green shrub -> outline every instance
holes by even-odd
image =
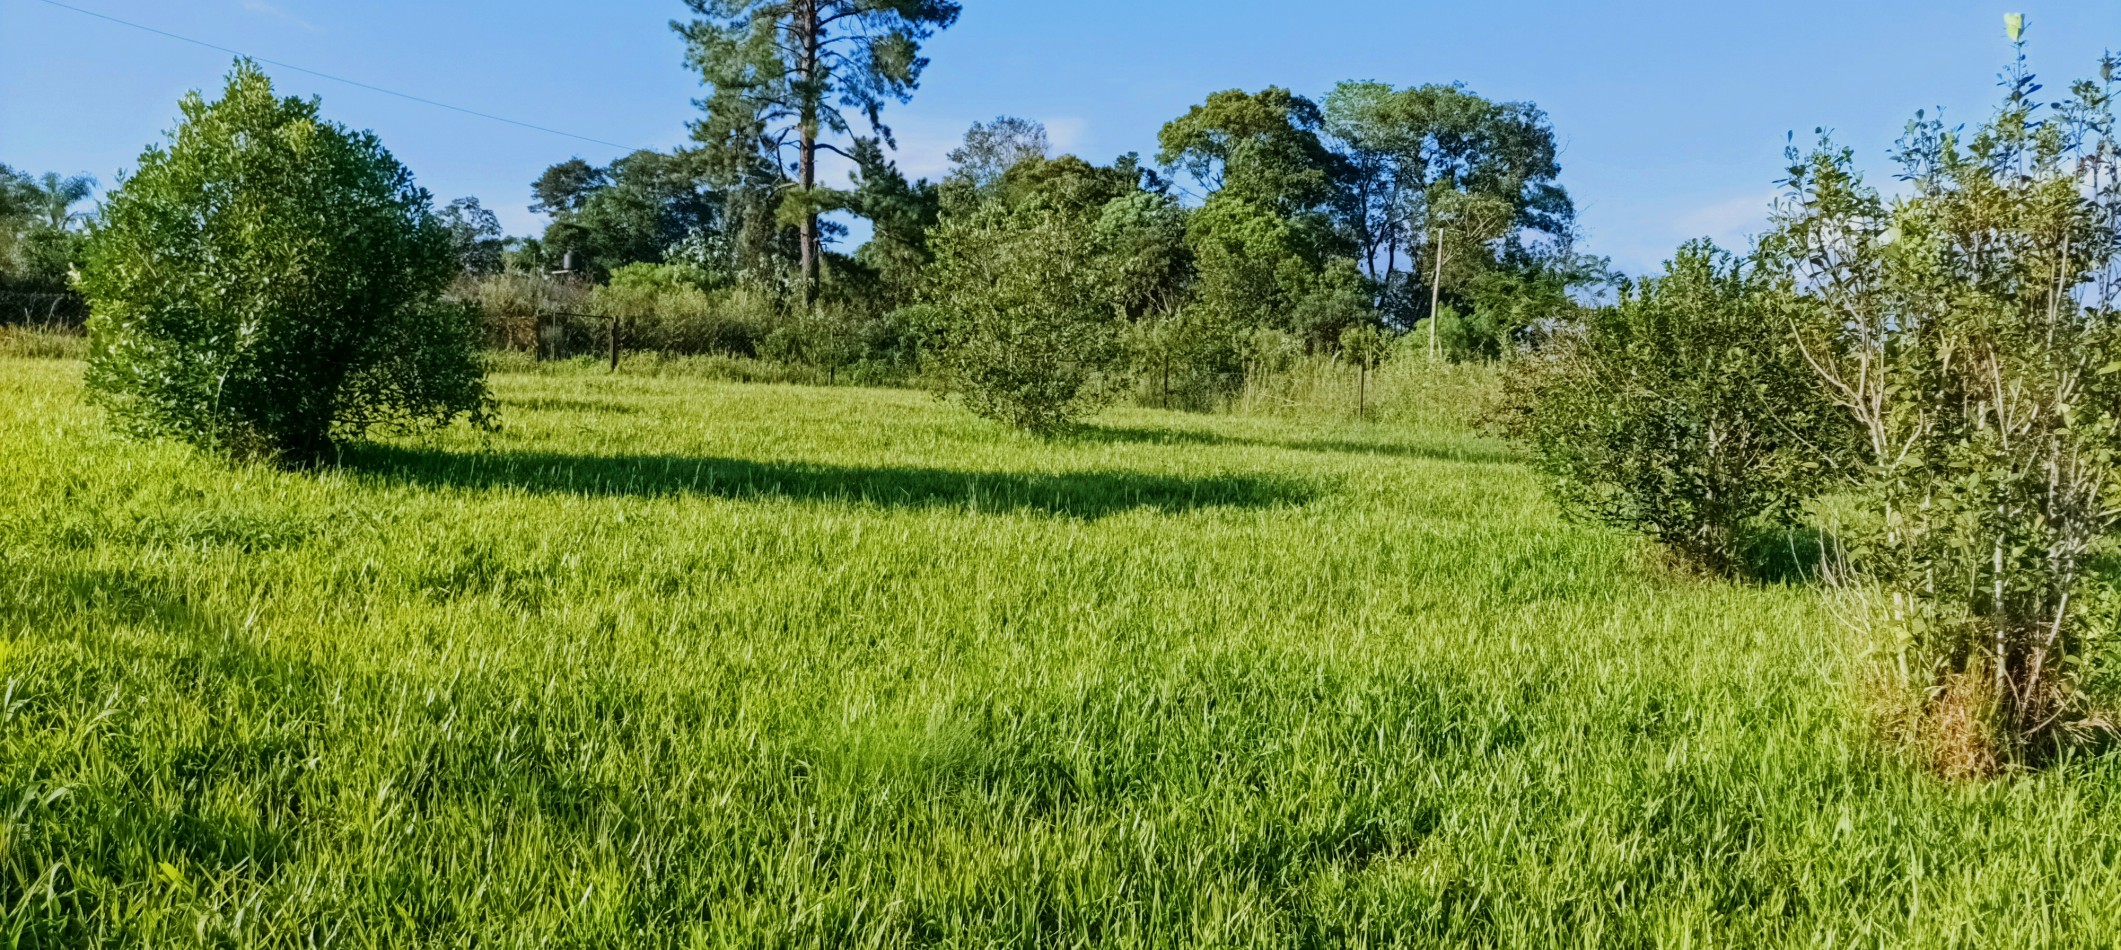
[[[610,283],[593,289],[587,307],[599,316],[617,316],[624,322],[623,341],[626,348],[692,355],[756,356],[775,318],[773,303],[757,292],[740,288],[711,287],[712,281],[697,268],[682,264],[633,264],[614,271]]]
[[[1786,294],[1704,241],[1686,246],[1660,278],[1644,280],[1611,307],[1589,311],[1578,326],[1555,337],[1543,353],[1523,359],[1512,384],[1523,407],[1518,430],[1565,506],[1578,513],[1642,532],[1697,566],[1719,573],[1746,573],[1750,535],[1757,527],[1787,520],[1806,497],[1823,464],[1821,449],[1840,444],[1835,415],[1820,395],[1789,333]]]
[[[458,270],[450,235],[432,210],[430,197],[376,139],[319,119],[317,102],[276,98],[269,80],[253,63],[239,62],[218,102],[189,94],[170,142],[143,153],[138,171],[110,196],[89,242],[80,285],[93,304],[90,386],[120,424],[138,434],[172,437],[214,449],[308,463],[327,457],[336,441],[380,425],[440,425],[467,414],[481,419],[490,404],[476,348],[479,328],[474,310],[440,301]]]
[[[1132,376],[1136,401],[1146,406],[1203,410],[1214,409],[1241,389],[1245,380],[1247,335],[1204,307],[1188,305],[1166,312],[1150,314],[1127,325],[1122,337]]]
[[[947,219],[933,238],[936,259],[930,271],[936,348],[926,363],[939,385],[978,414],[1042,436],[1066,430],[1105,403],[1115,391],[1115,379],[1122,367],[1121,322],[1089,228],[1065,211],[1038,201],[1017,209],[993,201],[967,214]]]
[[[1939,751],[1939,765],[1960,773],[2036,758],[2065,727],[2097,720],[2085,700],[2119,613],[2114,590],[2095,573],[2114,554],[2121,471],[2121,188],[2113,165],[2121,152],[2112,105],[2121,89],[2121,60],[2106,58],[2099,79],[2078,83],[2063,103],[2048,106],[2021,55],[1998,114],[1972,131],[1919,117],[1897,151],[1906,193],[1889,201],[1862,182],[1848,150],[1825,143],[1809,157],[1792,152],[1792,192],[1762,255],[1802,290],[1801,336],[1823,389],[1862,435],[1860,495],[1870,516],[1846,527],[1858,569],[1888,594],[1883,626],[1897,642],[1896,668],[1930,724],[1958,722],[1941,733],[1961,740]]]
[[[867,347],[864,319],[838,304],[821,304],[808,311],[795,314],[787,318],[765,338],[758,353],[764,359],[789,365],[808,367],[823,371],[829,381],[836,381],[840,370],[855,364],[864,357]]]

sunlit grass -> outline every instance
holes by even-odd
[[[320,475],[227,466],[172,447],[120,442],[81,401],[75,363],[0,359],[0,937],[28,946],[1752,946],[2097,946],[2121,932],[2121,768],[2088,760],[2017,781],[1950,787],[1877,751],[1853,706],[1854,649],[1813,590],[1730,586],[1663,575],[1629,538],[1561,521],[1507,447],[1444,424],[1359,425],[1115,411],[1084,436],[1050,445],[997,431],[917,393],[560,374],[502,376],[504,430],[360,448]]]

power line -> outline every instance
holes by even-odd
[[[631,152],[646,150],[634,147],[499,116],[326,73],[292,64],[255,56],[230,48],[148,26],[54,0],[37,0],[47,5],[170,39],[362,89],[426,105],[509,125]]]

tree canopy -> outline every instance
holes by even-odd
[[[819,185],[819,153],[830,152],[854,161],[854,139],[867,136],[896,145],[881,115],[887,103],[909,101],[928,62],[920,53],[921,43],[956,22],[961,6],[953,0],[686,0],[699,19],[672,24],[688,43],[688,63],[699,71],[709,93],[701,102],[705,117],[694,125],[695,138],[719,155],[733,179],[764,165],[791,177],[779,196],[790,203],[780,216],[799,230],[800,279],[806,300],[815,300],[823,255],[820,214],[838,204],[837,195]]]

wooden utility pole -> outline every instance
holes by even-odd
[[[1367,377],[1369,370],[1369,363],[1366,357],[1358,361],[1359,379],[1358,421],[1366,421],[1367,390]]]
[[[1439,226],[1432,231],[1432,239],[1436,246],[1436,262],[1432,286],[1432,297],[1429,321],[1429,358],[1433,364],[1440,356],[1439,348],[1438,323],[1440,315],[1440,290],[1445,254],[1442,236],[1444,229]]]

